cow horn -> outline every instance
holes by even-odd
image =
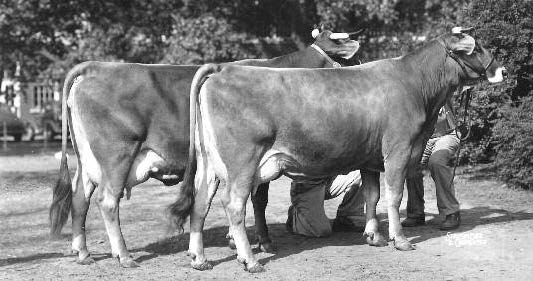
[[[319,34],[320,33],[318,29],[316,28],[312,30],[311,34],[314,39],[316,39],[316,38]]]
[[[333,34],[329,34],[331,35],[329,36],[331,40],[346,39],[350,38],[348,33],[331,33]]]
[[[472,31],[476,28],[472,27],[468,27],[470,28],[462,28],[462,32],[465,33],[467,33]]]
[[[467,28],[459,27],[453,27],[452,30],[452,34],[459,34],[469,32],[473,30],[475,28],[471,27]]]
[[[351,39],[355,39],[356,38],[362,33],[367,30],[363,28],[364,29],[361,29],[357,31],[348,33],[348,34]]]

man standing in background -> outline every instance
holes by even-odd
[[[461,220],[460,218],[459,203],[455,196],[454,183],[454,157],[459,145],[460,140],[456,131],[456,122],[449,102],[440,110],[433,134],[427,143],[421,161],[421,167],[414,174],[409,176],[406,180],[408,193],[407,210],[407,217],[402,223],[402,227],[413,227],[425,224],[424,201],[424,192],[422,168],[428,168],[435,183],[437,204],[439,214],[445,216],[445,218],[440,227],[441,230],[452,230],[458,228]]]

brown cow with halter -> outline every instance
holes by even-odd
[[[204,254],[202,235],[203,224],[213,197],[219,185],[223,184],[221,199],[229,217],[230,229],[237,247],[237,258],[249,272],[261,272],[263,268],[253,255],[244,228],[245,205],[248,197],[260,183],[271,181],[283,175],[295,179],[324,178],[360,169],[365,192],[367,219],[365,234],[370,245],[383,246],[388,241],[379,233],[375,207],[379,199],[379,173],[384,171],[388,202],[389,236],[397,250],[412,250],[412,246],[403,233],[399,219],[399,210],[406,173],[419,162],[425,145],[433,129],[439,110],[458,87],[485,79],[493,83],[502,81],[505,70],[488,51],[460,28],[454,28],[451,33],[444,34],[405,56],[371,62],[358,66],[330,69],[277,69],[211,64],[203,66],[196,74],[191,87],[190,160],[182,187],[190,197],[179,197],[176,204],[183,207],[177,218],[178,223],[184,223],[186,216],[191,215],[191,226],[189,252],[193,258],[192,266],[197,269],[212,268]]]

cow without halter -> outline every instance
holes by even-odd
[[[379,233],[375,207],[379,199],[379,172],[384,170],[388,202],[389,236],[398,250],[412,250],[412,246],[403,233],[399,220],[399,211],[406,171],[419,162],[423,149],[433,129],[439,110],[460,85],[486,77],[490,82],[502,82],[504,70],[492,55],[467,34],[454,32],[440,36],[414,52],[399,58],[376,61],[358,66],[332,69],[307,70],[301,69],[273,69],[238,66],[206,65],[198,70],[191,87],[191,129],[197,128],[191,135],[190,162],[184,177],[195,181],[185,180],[183,188],[195,193],[191,214],[191,232],[189,250],[193,258],[192,267],[204,270],[211,267],[204,254],[202,239],[203,222],[219,183],[225,184],[221,198],[230,219],[230,228],[236,242],[238,258],[249,272],[256,272],[264,270],[252,254],[243,223],[246,199],[257,184],[275,179],[282,174],[292,178],[322,178],[361,169],[367,207],[365,234],[370,245],[384,246],[388,241]]]

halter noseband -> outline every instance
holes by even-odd
[[[335,61],[324,52],[320,47],[313,43],[312,45],[311,43],[311,47],[315,50],[321,55],[331,64],[332,64],[333,68],[337,68],[341,67],[341,64]]]
[[[467,67],[470,69],[482,78],[486,78],[486,72],[488,69],[493,63],[495,59],[493,55],[491,59],[483,69],[482,71],[477,70],[474,66],[467,61],[464,61],[457,56],[458,55],[453,52],[453,50],[449,49],[441,39],[437,40],[444,48],[446,52],[447,56],[448,56],[455,60],[459,65],[464,73],[468,76],[467,71]]]

